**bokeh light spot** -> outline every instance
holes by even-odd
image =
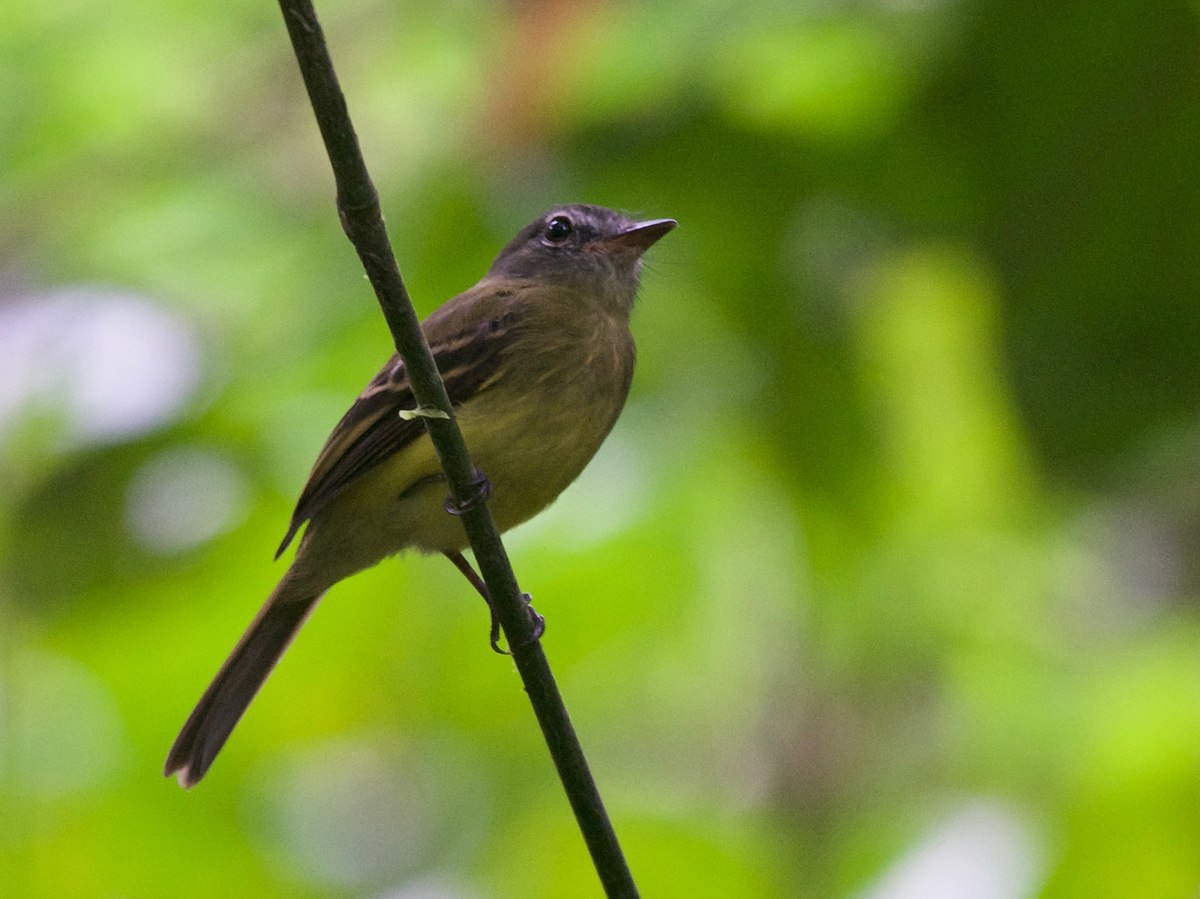
[[[117,705],[109,689],[91,672],[73,660],[37,651],[21,652],[5,665],[0,682],[0,707],[5,711],[0,721],[0,743],[8,748],[0,757],[0,764],[12,765],[4,778],[24,794],[36,796],[61,796],[101,786],[115,774],[124,753],[124,737]]]
[[[370,738],[347,738],[309,746],[272,763],[267,774],[254,780],[253,828],[275,862],[312,883],[345,887],[397,887],[430,882],[431,872],[446,855],[455,855],[478,836],[490,813],[491,797],[472,773],[477,767],[454,744],[416,745],[390,735],[386,745]]]
[[[133,538],[143,547],[153,552],[167,554],[191,549],[234,527],[243,520],[246,511],[248,490],[242,472],[229,458],[212,451],[195,447],[180,447],[155,455],[135,473],[127,491],[125,515],[126,527]]]
[[[198,337],[187,321],[140,295],[83,285],[0,304],[0,437],[22,412],[33,408],[59,417],[68,442],[86,444],[113,441],[149,431],[176,417],[200,381],[201,355]]]
[[[1035,895],[1042,874],[1041,849],[1028,821],[1017,809],[999,800],[979,799],[965,803],[940,822],[886,872],[860,899],[956,899],[965,895],[981,899],[1018,899]]]

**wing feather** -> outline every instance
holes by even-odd
[[[299,498],[286,534],[275,556],[282,554],[305,522],[309,521],[356,480],[426,432],[423,418],[401,419],[399,412],[417,405],[401,358],[394,355],[380,370],[335,427],[317,459]],[[499,368],[509,341],[506,334],[518,324],[515,312],[509,310],[493,317],[486,317],[472,326],[454,330],[447,339],[432,343],[431,348],[453,406],[458,407],[479,393]]]

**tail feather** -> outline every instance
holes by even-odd
[[[204,776],[248,706],[321,597],[320,593],[298,599],[283,596],[285,580],[275,591],[251,624],[195,707],[171,748],[164,767],[164,776],[176,775],[181,785],[189,789]]]

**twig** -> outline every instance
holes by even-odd
[[[419,405],[444,411],[449,416],[423,418],[442,465],[454,500],[464,510],[461,519],[516,664],[604,889],[609,897],[637,897],[637,890],[572,726],[487,504],[474,501],[478,480],[446,392],[398,268],[384,224],[377,193],[367,171],[316,13],[309,0],[278,0],[333,169],[337,187],[337,206],[343,229],[357,251],[376,294]]]

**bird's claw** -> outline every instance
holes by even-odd
[[[522,593],[521,597],[531,624],[531,633],[529,638],[516,648],[522,648],[540,640],[545,632],[545,618],[536,611],[531,604],[532,598],[529,593]],[[489,601],[489,609],[491,609],[490,644],[494,652],[504,655],[512,655],[511,652],[500,647],[499,640],[501,632],[499,621],[494,609]]]
[[[523,593],[522,596],[532,627],[530,638],[524,645],[528,645],[535,642],[539,641],[544,634],[546,629],[545,618],[534,609],[531,603],[532,597],[527,593]]]
[[[446,498],[444,506],[448,513],[455,516],[460,516],[483,504],[490,496],[492,489],[491,481],[481,472],[476,469],[469,484],[471,493],[460,502],[452,494]]]

